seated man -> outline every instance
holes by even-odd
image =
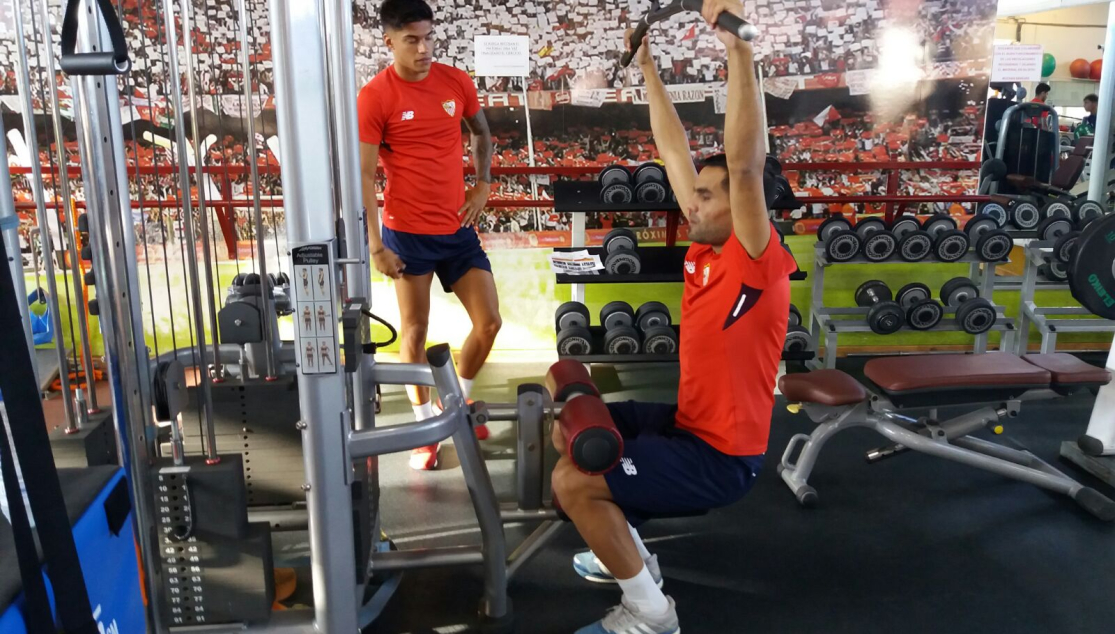
[[[593,551],[576,556],[575,569],[590,581],[619,583],[623,591],[622,604],[600,621],[580,630],[578,634],[672,634],[680,630],[674,603],[661,590],[662,579],[656,562],[632,526],[652,516],[695,513],[738,501],[752,487],[767,447],[776,378],[788,322],[790,291],[788,276],[797,269],[792,256],[781,246],[769,220],[764,197],[765,136],[751,46],[726,33],[717,34],[728,49],[728,103],[725,128],[725,154],[707,159],[699,173],[694,167],[685,130],[659,77],[646,40],[636,58],[646,78],[654,136],[680,204],[688,219],[692,244],[686,258],[680,353],[680,381],[677,405],[629,402],[609,404],[610,412],[625,441],[621,465],[603,476],[586,476],[563,454],[552,475],[555,498]],[[742,13],[739,0],[706,0],[704,18],[711,23],[723,10]],[[560,453],[566,448],[559,426],[554,426],[554,441]]]

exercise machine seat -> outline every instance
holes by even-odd
[[[1031,364],[1050,373],[1053,386],[1058,387],[1071,387],[1100,386],[1107,385],[1111,380],[1110,372],[1104,368],[1097,367],[1085,362],[1070,354],[1064,353],[1024,355],[1022,359]]]
[[[838,370],[825,369],[804,373],[783,375],[779,380],[778,387],[782,394],[791,402],[814,403],[834,407],[859,403],[867,398],[867,392],[862,384],[847,374]]]
[[[1051,379],[1050,372],[1026,361],[1014,354],[996,352],[983,354],[904,356],[873,359],[865,365],[865,375],[883,390],[889,393],[1000,388],[1013,388],[1036,389],[1050,386]]]

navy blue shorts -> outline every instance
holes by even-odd
[[[382,240],[385,247],[396,253],[405,264],[404,274],[420,276],[435,272],[445,292],[452,292],[451,287],[473,268],[492,272],[492,267],[474,228],[463,227],[453,235],[423,235],[396,231],[382,227]]]
[[[615,502],[623,511],[632,525],[637,525],[653,517],[695,514],[734,503],[743,497],[752,487],[764,461],[764,455],[737,457],[722,453],[694,434],[675,427],[676,404],[627,401],[607,404],[613,419],[624,440],[624,451],[620,464],[604,476]]]

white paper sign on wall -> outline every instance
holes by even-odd
[[[994,58],[991,82],[1032,82],[1041,80],[1041,76],[1043,53],[1043,45],[999,45],[994,47]]]
[[[475,36],[475,66],[477,75],[487,77],[525,77],[529,75],[530,42],[528,36]]]

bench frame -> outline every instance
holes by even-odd
[[[973,432],[986,428],[1001,434],[1001,421],[1018,416],[1023,401],[1049,400],[1061,396],[1051,389],[1033,389],[1012,400],[968,403],[980,408],[944,421],[935,421],[935,409],[928,417],[914,418],[902,414],[903,408],[895,405],[888,397],[870,391],[867,400],[850,405],[829,406],[813,403],[789,406],[791,411],[803,410],[818,426],[811,434],[796,434],[789,443],[776,470],[802,506],[811,507],[818,501],[817,491],[807,483],[823,447],[832,436],[846,429],[860,427],[872,429],[893,443],[867,452],[866,459],[871,463],[911,450],[959,463],[1034,485],[1070,497],[1091,514],[1105,521],[1115,521],[1115,503],[1097,491],[1076,481],[1030,452],[1012,448],[971,436]]]

